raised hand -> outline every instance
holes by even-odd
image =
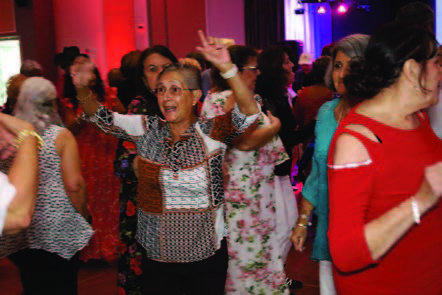
[[[74,86],[77,88],[87,88],[92,80],[95,79],[94,74],[95,65],[88,59],[84,57],[78,57],[70,68],[70,71]]]
[[[198,32],[202,45],[195,48],[204,54],[205,58],[209,61],[222,72],[228,71],[231,67],[231,62],[230,55],[225,45],[219,43],[216,38],[210,37],[208,41],[201,30]]]

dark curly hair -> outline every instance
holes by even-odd
[[[137,71],[135,79],[136,89],[136,95],[142,97],[146,104],[149,115],[155,115],[162,116],[158,103],[157,98],[153,91],[155,89],[150,89],[146,82],[145,84],[144,77],[144,61],[152,54],[158,54],[168,59],[173,63],[177,63],[178,61],[174,54],[172,53],[170,49],[163,45],[153,45],[142,52],[139,58],[138,63]]]
[[[371,37],[368,44],[363,58],[356,58],[351,61],[349,74],[344,79],[344,83],[350,95],[362,98],[371,98],[379,94],[382,89],[387,88],[394,84],[402,73],[404,64],[408,60],[412,59],[421,64],[422,68],[420,75],[420,86],[423,91],[426,91],[422,84],[423,77],[425,74],[427,61],[432,58],[437,54],[438,45],[434,35],[427,29],[417,26],[404,27],[402,23],[391,23],[378,28]]]
[[[312,79],[312,83],[315,84],[324,84],[325,86],[325,75],[329,66],[331,62],[331,57],[329,56],[322,56],[320,57],[314,61],[310,75]]]

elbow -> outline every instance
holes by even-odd
[[[343,235],[334,236],[331,233],[329,240],[330,251],[332,258],[333,263],[340,271],[344,273],[348,273],[360,270],[365,268],[370,265],[375,263],[372,258],[366,246],[365,241],[359,240],[353,236],[341,236]]]
[[[251,151],[255,150],[259,148],[260,147],[253,144],[245,142],[241,142],[237,144],[236,143],[235,148],[236,148],[241,151]]]
[[[27,210],[29,211],[22,214],[17,218],[16,229],[17,231],[21,231],[27,228],[31,225],[32,219],[33,210]]]
[[[69,195],[73,194],[77,194],[86,190],[86,184],[82,176],[77,178],[66,182],[65,185],[65,189],[67,194]]]

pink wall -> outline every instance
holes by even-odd
[[[135,39],[134,16],[134,5],[133,1],[109,0],[104,0],[104,6],[105,34],[106,50],[107,48],[106,57],[107,67],[108,69],[120,67],[121,58],[125,54],[135,49]]]
[[[245,36],[244,13],[244,0],[206,0],[206,29],[208,34],[216,37],[229,38],[233,38],[237,44],[245,44]]]
[[[57,51],[61,52],[65,46],[78,46],[81,52],[87,53],[96,64],[100,71],[104,79],[108,70],[114,67],[119,67],[121,58],[126,53],[135,49],[134,8],[133,1],[107,0],[54,0],[55,31]]]
[[[96,0],[92,1],[86,0],[53,0],[54,6],[55,31],[57,52],[61,52],[65,46],[78,46],[81,52],[87,52],[97,65],[103,75],[107,69],[106,60],[105,37],[103,7],[103,0]]]
[[[185,56],[189,51],[193,51],[199,43],[199,38],[197,32],[200,29],[204,31],[206,26],[205,5],[205,0],[149,0],[149,13],[150,45],[161,44],[169,47],[174,54],[179,58]]]

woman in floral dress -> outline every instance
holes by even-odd
[[[226,210],[226,222],[228,230],[228,240],[229,263],[226,286],[226,294],[269,294],[276,295],[288,293],[281,250],[277,243],[275,201],[274,196],[275,186],[273,169],[275,165],[287,161],[288,157],[280,140],[276,135],[280,125],[279,120],[268,113],[268,117],[261,113],[260,118],[255,129],[243,135],[234,142],[235,147],[230,148],[226,156],[224,169],[229,180],[225,182]],[[219,71],[213,70],[212,76],[214,87],[206,98],[202,111],[202,117],[211,118],[224,114],[234,107],[234,98],[225,80],[221,78]],[[233,63],[237,65],[241,78],[253,92],[256,79],[259,73],[257,67],[257,54],[254,49],[243,46],[235,45],[228,48]],[[260,98],[256,95],[255,99],[260,103]]]

